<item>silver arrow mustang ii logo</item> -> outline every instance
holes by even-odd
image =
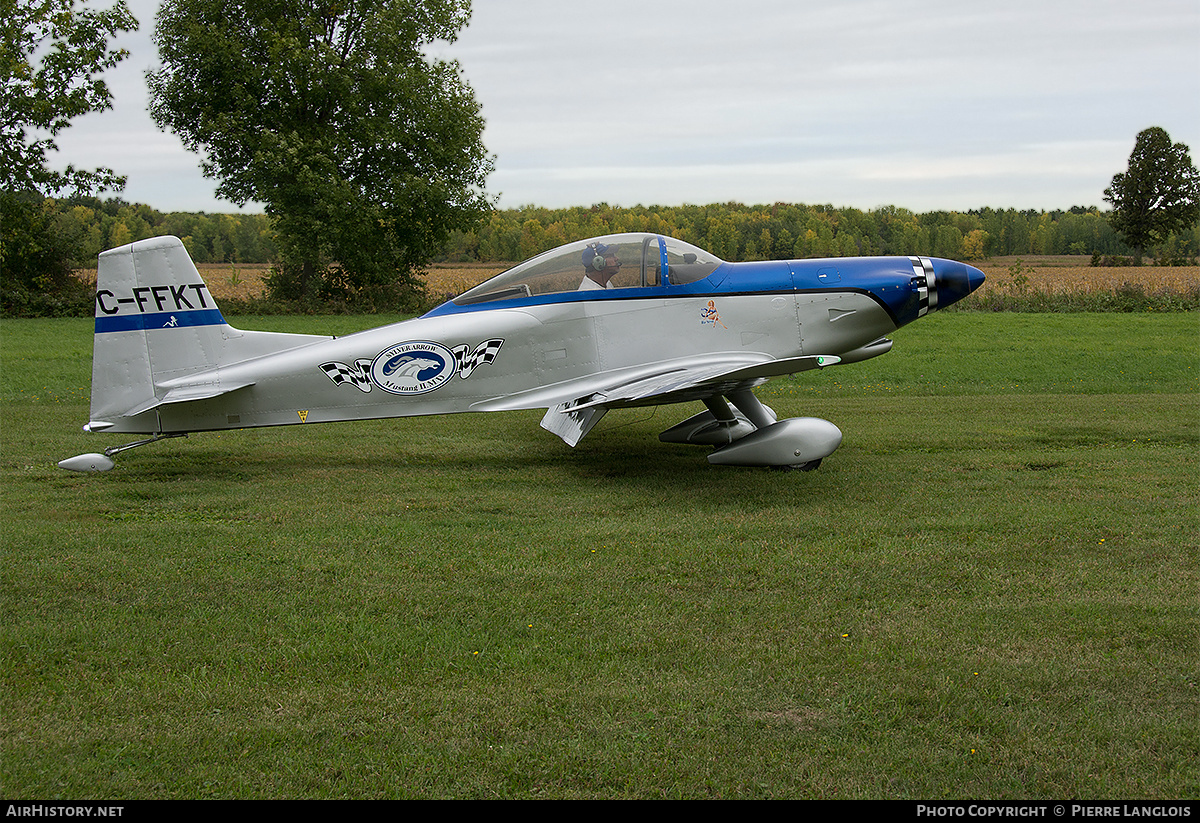
[[[357,359],[352,365],[336,361],[320,364],[321,370],[337,385],[349,384],[363,392],[370,392],[374,385],[392,394],[413,395],[434,391],[449,382],[456,373],[462,379],[467,379],[478,366],[493,363],[504,341],[502,338],[487,340],[472,348],[464,343],[450,349],[438,343],[426,341],[413,341],[397,344],[379,353],[373,360]]]

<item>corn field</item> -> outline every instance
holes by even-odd
[[[1088,293],[1117,290],[1127,285],[1139,286],[1148,293],[1170,293],[1185,294],[1200,287],[1200,266],[1095,267],[1084,265],[1067,265],[1055,264],[1031,265],[1018,261],[1011,264],[990,263],[986,262],[979,266],[988,278],[979,294],[1000,290],[1011,292],[1024,290],[1053,294]]]

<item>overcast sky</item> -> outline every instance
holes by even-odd
[[[437,55],[458,60],[483,109],[486,148],[497,160],[487,189],[500,206],[651,205],[790,202],[871,208],[893,204],[919,212],[983,207],[1053,209],[1102,204],[1102,193],[1114,173],[1124,170],[1138,131],[1155,124],[1200,153],[1200,4],[1193,0],[1021,0],[982,4],[950,0],[618,0],[475,0],[472,20],[455,44],[435,47]],[[158,0],[127,0],[142,28],[117,41],[132,54],[108,76],[115,109],[79,118],[59,138],[53,166],[110,167],[129,178],[122,197],[164,211],[233,212],[176,137],[159,131],[147,114],[144,73],[158,61],[151,37]]]

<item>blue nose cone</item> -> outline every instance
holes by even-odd
[[[981,286],[985,279],[984,273],[976,268],[960,262],[936,259],[932,261],[934,270],[937,292],[937,308],[943,308],[960,300]]]

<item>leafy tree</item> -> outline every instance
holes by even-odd
[[[1115,175],[1109,188],[1104,190],[1104,199],[1114,207],[1111,216],[1112,226],[1140,256],[1143,250],[1152,243],[1165,241],[1170,232],[1191,227],[1200,215],[1200,174],[1190,158],[1188,146],[1182,143],[1172,144],[1167,131],[1158,127],[1151,127],[1139,133],[1126,172]]]
[[[984,259],[987,255],[987,251],[990,240],[990,235],[984,229],[975,229],[970,232],[964,237],[962,246],[963,252],[963,257],[967,260],[979,260]]]
[[[5,316],[38,316],[76,314],[91,308],[91,296],[79,281],[73,278],[69,261],[72,255],[63,237],[56,231],[53,211],[54,201],[29,192],[13,193],[5,191],[0,196],[0,224],[3,228],[3,241],[0,245],[0,309]]]
[[[50,195],[71,187],[80,192],[123,188],[124,180],[109,169],[52,171],[46,167],[48,152],[58,150],[53,138],[79,115],[111,108],[111,94],[100,74],[126,58],[128,51],[110,49],[107,42],[119,32],[136,30],[137,23],[122,0],[106,11],[75,7],[76,0],[0,0],[0,83],[4,90],[0,97],[0,171],[5,192],[34,191]]]
[[[491,206],[482,190],[493,163],[480,141],[484,124],[477,104],[456,63],[429,58],[421,49],[438,40],[453,41],[470,16],[470,0],[167,0],[160,9],[155,37],[163,68],[148,75],[152,115],[160,127],[174,131],[190,149],[204,152],[203,172],[219,182],[216,194],[237,203],[261,202],[274,221],[282,262],[273,281],[275,296],[305,300],[335,294],[363,302],[392,303],[422,290],[416,274],[445,244],[452,230],[472,227]]]
[[[70,261],[78,252],[56,228],[55,202],[42,196],[70,189],[82,192],[123,187],[125,181],[110,169],[80,170],[70,166],[62,172],[47,167],[47,153],[58,150],[53,139],[78,116],[111,108],[111,94],[100,75],[124,59],[128,52],[110,49],[108,43],[117,33],[136,29],[137,24],[122,0],[106,11],[76,7],[76,0],[0,0],[0,161],[0,227],[0,306],[5,315],[78,312],[90,308],[90,296],[71,275]]]

